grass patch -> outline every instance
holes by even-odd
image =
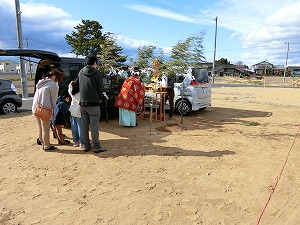
[[[19,75],[10,75],[2,74],[1,73],[0,78],[8,79],[14,81],[21,81],[21,76]],[[34,73],[31,80],[30,75],[26,75],[27,81],[35,80],[35,76]]]
[[[255,85],[263,85],[263,81],[259,80],[254,80],[250,82],[252,83],[250,84]]]
[[[260,125],[260,123],[253,121],[246,121],[242,122],[242,125],[247,126],[256,126]]]

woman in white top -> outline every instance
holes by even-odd
[[[33,115],[34,115],[34,111],[37,104],[41,105],[45,108],[51,108],[53,112],[53,107],[55,106],[58,96],[58,88],[56,84],[56,80],[57,74],[55,70],[53,70],[48,73],[47,73],[43,79],[39,80],[36,86],[36,90],[33,101],[32,110]],[[53,113],[49,120],[43,120],[39,118],[36,117],[37,124],[38,126],[38,139],[42,145],[44,150],[55,150],[56,146],[50,145],[50,130],[51,120],[54,119]]]
[[[85,147],[82,136],[81,131],[81,122],[82,124],[80,109],[79,101],[80,101],[79,85],[76,85],[76,83],[72,81],[71,81],[69,85],[68,90],[69,93],[72,98],[71,104],[69,108],[69,110],[71,114],[71,128],[74,145],[72,146],[84,148]]]

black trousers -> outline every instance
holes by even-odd
[[[169,101],[170,108],[169,113],[169,117],[172,118],[174,111],[174,88],[167,88],[166,91],[167,93],[165,97],[165,103],[168,99]]]

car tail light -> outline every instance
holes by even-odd
[[[200,83],[196,82],[198,81],[192,80],[190,84],[190,85],[194,85],[192,86],[197,85]]]

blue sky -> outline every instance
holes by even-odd
[[[103,31],[111,32],[116,35],[118,45],[123,48],[123,53],[130,57],[136,55],[137,47],[151,44],[163,49],[167,54],[176,43],[202,31],[205,31],[204,42],[204,55],[208,61],[213,62],[215,29],[216,23],[214,19],[218,16],[216,59],[226,58],[233,64],[240,61],[249,66],[265,60],[276,65],[285,65],[287,53],[287,42],[290,47],[288,54],[288,65],[300,65],[300,0],[253,0],[249,1],[239,0],[217,0],[213,1],[201,0],[162,0],[158,1],[146,0],[84,0],[74,0],[70,1],[54,0],[49,1],[39,0],[20,0],[21,15],[24,44],[24,49],[27,45],[32,49],[42,49],[56,52],[62,56],[71,56],[71,48],[66,42],[64,38],[66,34],[71,34],[75,26],[83,20],[97,20],[103,27]],[[17,48],[17,38],[15,8],[15,0],[0,0],[0,49]],[[24,42],[27,37],[28,43]]]

